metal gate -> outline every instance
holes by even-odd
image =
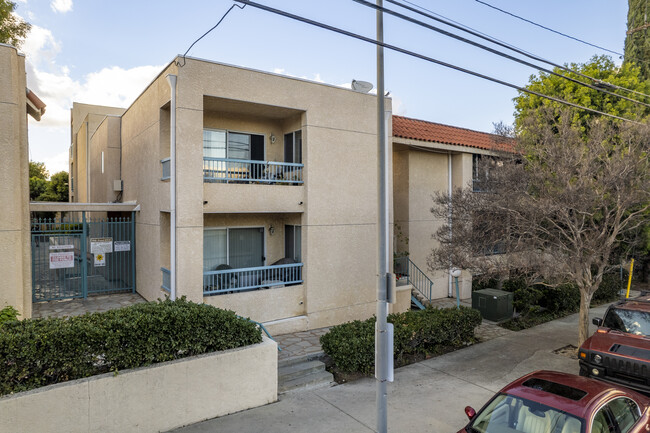
[[[80,212],[80,218],[52,219],[33,219],[31,225],[32,279],[32,301],[37,302],[76,298],[86,298],[90,295],[135,292],[135,230],[134,213],[129,217],[115,217],[99,219],[86,218],[86,212]]]

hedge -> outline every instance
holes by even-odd
[[[123,369],[133,368],[210,352],[230,349],[262,342],[261,331],[254,322],[237,317],[233,311],[222,310],[205,304],[197,304],[181,300],[143,303],[111,311],[67,318],[34,319],[6,322],[0,326],[0,395],[23,391],[47,385]]]
[[[432,354],[441,349],[458,347],[475,340],[473,331],[481,322],[481,314],[476,310],[461,306],[460,310],[428,308],[424,310],[392,314],[388,316],[388,321],[394,325],[394,355],[397,360],[396,365],[400,365],[408,356]],[[354,321],[332,327],[327,334],[321,336],[320,340],[323,351],[330,357],[339,371],[349,373],[358,372],[368,375],[374,371],[375,340],[375,317],[364,321]]]

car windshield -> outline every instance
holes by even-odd
[[[611,308],[606,315],[603,322],[603,326],[609,328],[631,334],[637,335],[650,336],[650,313],[647,312],[616,308]]]
[[[559,410],[550,407],[537,402],[506,394],[499,394],[480,412],[470,424],[468,431],[480,433],[515,433],[525,431],[532,431],[540,433],[562,432],[569,433],[583,433],[583,420]]]

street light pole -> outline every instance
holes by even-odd
[[[378,263],[378,289],[375,338],[375,375],[377,382],[376,398],[377,410],[377,433],[387,433],[387,382],[392,379],[392,334],[387,323],[390,275],[389,270],[388,213],[388,163],[388,152],[386,134],[384,72],[383,32],[383,0],[377,0],[378,9],[376,13],[377,39],[381,43],[376,46],[377,54],[377,132],[378,154],[378,242],[379,246]]]

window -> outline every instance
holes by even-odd
[[[255,227],[251,228],[204,228],[203,251],[203,265],[204,271],[211,271],[216,269],[219,265],[227,265],[234,269],[264,266],[265,261],[264,252],[264,229],[260,227]]]
[[[295,163],[302,163],[302,134],[301,129],[284,135],[284,162]]]
[[[264,160],[264,137],[263,135],[234,132],[223,130],[204,129],[203,134],[203,151],[204,157],[211,158],[222,158],[248,160]]]
[[[490,174],[495,167],[504,165],[501,161],[497,161],[494,157],[485,155],[473,154],[472,157],[472,184],[473,192],[486,192],[488,188],[487,186],[487,182],[490,178]]]
[[[300,264],[301,260],[301,226],[297,225],[285,225],[285,257],[291,258]]]
[[[593,419],[591,433],[607,433],[616,431],[622,433],[626,433],[631,430],[633,426],[640,417],[640,412],[636,403],[631,399],[624,397],[616,398],[605,405],[597,412]]]

